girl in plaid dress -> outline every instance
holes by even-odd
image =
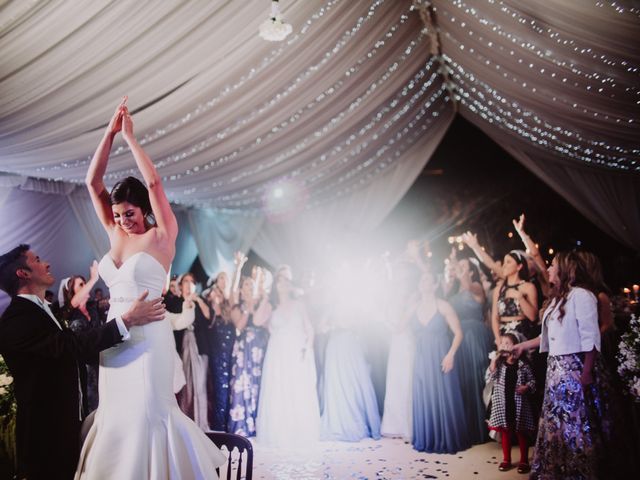
[[[527,436],[533,434],[536,428],[536,423],[531,404],[530,396],[535,390],[535,381],[531,367],[525,358],[516,358],[511,352],[515,344],[520,343],[519,333],[513,332],[503,334],[500,338],[500,346],[499,350],[492,360],[487,373],[487,379],[493,380],[494,384],[491,405],[491,413],[489,421],[489,428],[500,432],[503,452],[503,460],[498,467],[501,472],[511,469],[511,437],[514,432],[517,436],[520,452],[520,458],[518,466],[518,473],[526,473],[530,471],[528,459],[528,441]]]

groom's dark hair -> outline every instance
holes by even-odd
[[[0,288],[7,293],[10,297],[14,297],[17,293],[20,287],[19,283],[19,279],[17,275],[17,270],[22,269],[30,270],[26,262],[27,258],[26,253],[30,248],[30,246],[25,244],[21,244],[0,257]]]

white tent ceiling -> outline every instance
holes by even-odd
[[[304,208],[311,209],[391,183],[397,184],[375,221],[391,209],[422,168],[457,111],[470,120],[564,196],[605,231],[630,245],[640,245],[640,79],[640,8],[614,1],[552,0],[443,0],[423,1],[281,0],[281,10],[294,31],[283,43],[269,43],[257,36],[258,26],[269,14],[268,0],[224,1],[87,1],[0,1],[0,173],[0,185],[22,184],[14,176],[80,183],[108,119],[123,93],[129,95],[137,134],[164,178],[170,198],[175,204],[260,217],[265,211],[265,198],[276,183],[294,184]],[[106,183],[135,173],[133,160],[121,142],[114,144]]]

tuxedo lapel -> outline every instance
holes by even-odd
[[[57,331],[59,329],[53,320],[45,310],[30,300],[17,296],[13,300],[16,304],[16,309],[18,314],[42,325],[42,327],[50,330]]]

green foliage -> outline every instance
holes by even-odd
[[[10,373],[2,356],[0,354],[0,464],[15,466],[16,460],[16,440],[15,436],[16,418],[16,405],[13,378]],[[0,474],[12,474],[12,472],[6,472],[0,471]]]

